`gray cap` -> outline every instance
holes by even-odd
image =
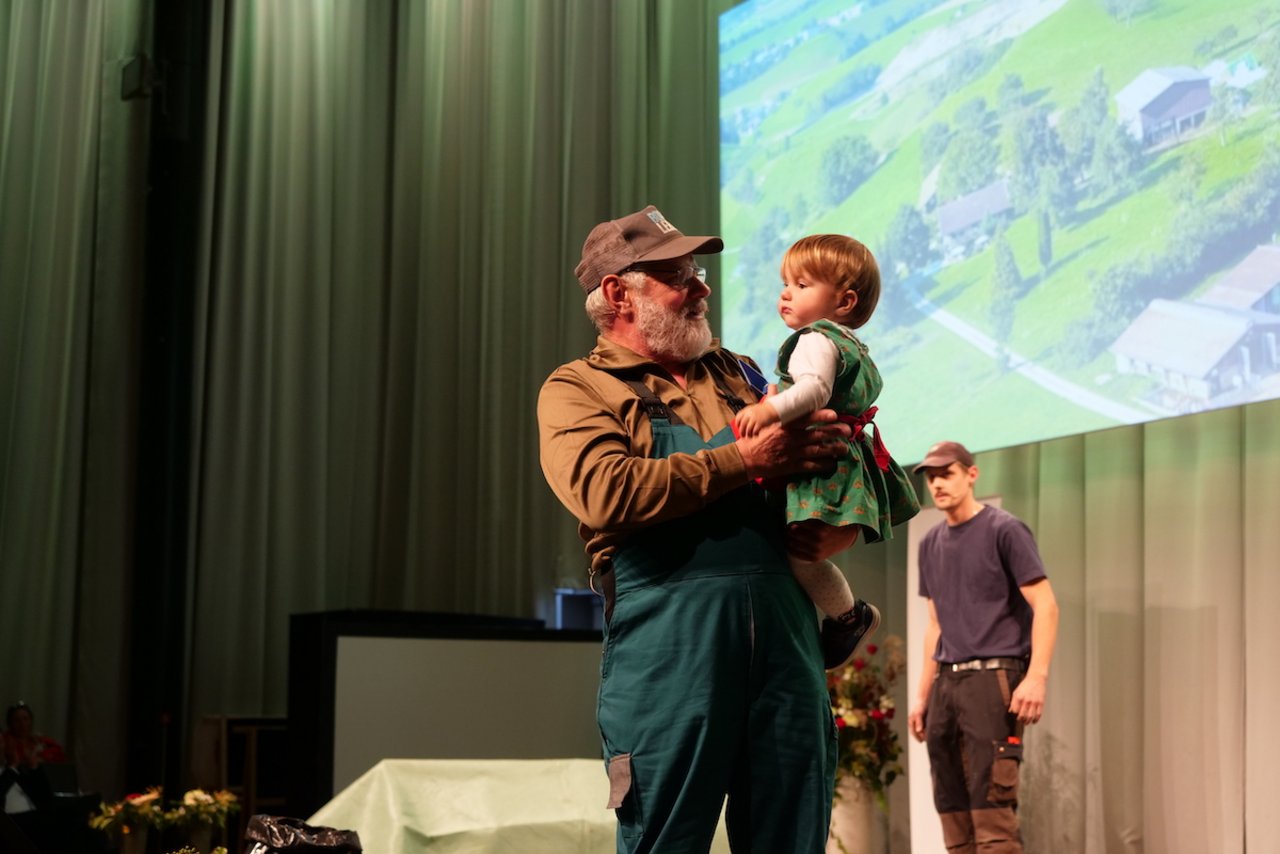
[[[615,274],[638,262],[668,260],[690,254],[707,254],[723,252],[723,241],[717,236],[686,236],[670,223],[656,207],[649,205],[642,210],[595,226],[584,242],[581,259],[574,272],[585,291],[589,293],[597,288],[605,276]]]
[[[967,448],[958,442],[950,441],[943,441],[935,444],[929,449],[923,461],[914,467],[913,472],[918,473],[927,468],[944,468],[955,462],[959,462],[967,468],[974,466],[974,458]]]

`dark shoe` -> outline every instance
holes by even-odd
[[[853,607],[844,618],[837,620],[825,616],[822,622],[820,638],[824,659],[824,667],[828,670],[837,669],[849,663],[854,657],[861,643],[872,635],[880,624],[880,613],[875,606],[857,598]]]

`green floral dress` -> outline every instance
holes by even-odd
[[[864,542],[874,542],[892,537],[891,528],[912,518],[919,512],[919,500],[905,472],[889,455],[871,419],[875,415],[873,404],[882,390],[883,380],[866,347],[847,327],[822,319],[792,334],[780,349],[777,363],[780,390],[795,384],[788,371],[789,360],[802,334],[826,335],[838,348],[839,362],[829,406],[854,428],[849,455],[841,459],[833,475],[797,476],[789,481],[786,490],[786,521],[819,520],[831,526],[862,525]]]

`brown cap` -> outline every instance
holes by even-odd
[[[723,249],[723,240],[714,236],[686,236],[670,223],[656,207],[649,205],[641,211],[597,225],[584,241],[581,260],[573,271],[587,293],[598,288],[604,276],[618,273],[637,262],[668,260],[690,254],[720,253]]]
[[[927,468],[944,468],[955,462],[959,462],[967,468],[974,465],[973,455],[962,444],[952,441],[941,441],[930,447],[923,461],[913,468],[913,472],[918,473]]]

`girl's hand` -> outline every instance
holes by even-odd
[[[819,410],[813,414],[808,422],[798,421],[786,426],[776,423],[765,427],[755,436],[742,436],[734,443],[741,455],[748,478],[767,480],[802,473],[830,473],[835,470],[837,458],[847,456],[851,429],[848,424],[837,422],[837,414],[832,410]]]
[[[807,520],[792,523],[788,526],[786,534],[788,554],[808,562],[823,560],[849,548],[856,542],[860,529],[859,525],[831,526],[816,520]]]
[[[739,435],[751,437],[758,435],[765,427],[780,421],[778,413],[766,399],[761,402],[750,405],[739,411],[735,418],[735,422]]]

